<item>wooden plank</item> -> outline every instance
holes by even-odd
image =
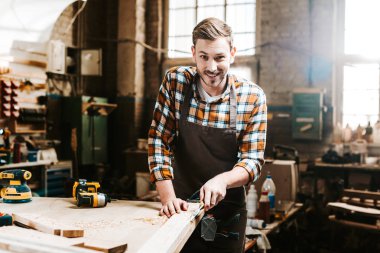
[[[343,194],[343,196],[346,196],[352,198],[369,199],[371,199],[379,201],[380,199],[380,192],[375,192],[358,190],[348,189],[344,189]]]
[[[182,212],[173,216],[154,234],[152,238],[139,249],[138,253],[153,252],[158,253],[175,252],[179,252],[182,248],[186,242],[204,214],[203,208],[199,215],[195,220],[191,221],[193,211],[199,207],[200,204],[190,203],[189,212]],[[178,237],[174,236],[175,234],[179,235]]]
[[[366,208],[348,204],[340,202],[329,202],[326,207],[335,208],[343,211],[359,213],[364,215],[369,216],[380,218],[380,210],[372,208]]]
[[[76,246],[84,248],[92,249],[98,251],[109,253],[113,253],[124,252],[127,248],[127,244],[117,244],[117,243],[99,239],[95,240],[82,237],[78,238],[67,238],[50,234],[49,234],[32,229],[23,228],[15,226],[5,226],[0,228],[0,234],[6,234],[10,236],[23,238],[27,238],[33,240],[40,241],[44,241],[50,244],[64,246]]]
[[[40,215],[36,215],[24,213],[13,213],[12,215],[14,221],[39,231],[50,234],[57,235],[70,238],[83,237],[84,233],[83,229],[72,227],[61,224],[55,220],[44,217]]]
[[[354,227],[362,229],[369,230],[380,231],[380,226],[367,224],[363,223],[361,223],[353,221],[338,219],[337,219],[335,215],[330,215],[328,219],[334,222],[342,225]]]
[[[7,234],[0,234],[0,249],[7,250],[12,252],[27,253],[33,252],[36,253],[49,253],[53,252],[58,253],[99,253],[96,251],[82,248],[74,246],[64,246],[56,244],[52,244],[48,242],[43,240],[39,240],[28,238],[23,238],[19,236],[11,236]]]
[[[53,220],[57,223],[72,227],[76,227],[85,231],[84,236],[86,246],[86,240],[92,241],[103,240],[108,242],[104,246],[117,245],[124,245],[128,244],[128,253],[138,252],[147,242],[151,241],[156,234],[165,233],[166,222],[171,220],[158,215],[162,204],[158,202],[134,201],[127,201],[121,200],[113,201],[103,208],[78,208],[72,198],[57,198],[33,197],[31,202],[19,204],[8,204],[0,203],[0,210],[4,213],[8,213],[25,214],[38,216]],[[185,243],[188,237],[181,234],[184,231],[176,231],[175,228],[170,236],[178,243],[179,247]],[[191,214],[191,210],[196,208],[199,205],[194,203],[189,206],[190,211],[186,212],[178,216],[178,220],[187,219]],[[188,231],[188,235],[191,234],[196,224],[192,224]],[[188,220],[184,224],[190,224]],[[155,250],[150,252],[157,252]],[[161,242],[160,244],[166,244]]]
[[[4,234],[17,238],[17,237],[22,238],[26,238],[32,240],[40,241],[44,241],[50,244],[64,246],[84,246],[84,238],[79,238],[71,239],[42,232],[32,229],[23,228],[16,226],[2,226],[4,227],[0,227],[0,234]]]

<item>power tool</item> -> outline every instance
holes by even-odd
[[[74,200],[77,200],[77,195],[80,193],[78,192],[96,193],[100,190],[100,186],[99,182],[93,181],[88,181],[85,179],[80,179],[74,183],[73,188],[72,195],[73,193]]]
[[[73,190],[73,196],[75,201],[76,199],[76,203],[78,207],[84,206],[89,207],[102,207],[106,206],[108,202],[111,202],[111,200],[106,194],[98,192],[100,190],[100,186],[99,182],[92,181],[88,181],[84,179],[80,179],[74,183]]]
[[[102,193],[94,193],[84,192],[80,192],[77,196],[77,202],[76,202],[78,207],[82,206],[89,207],[105,207],[109,201],[110,203],[111,201],[111,200],[106,194]]]
[[[1,195],[4,203],[23,203],[28,202],[32,200],[32,196],[30,188],[27,186],[26,181],[30,179],[32,175],[30,171],[19,169],[15,169],[11,170],[6,170],[0,173],[0,178],[1,186],[4,186],[1,190]]]

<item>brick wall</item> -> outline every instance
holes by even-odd
[[[325,150],[330,139],[332,126],[333,112],[331,107],[333,98],[331,94],[333,83],[333,65],[334,39],[333,35],[334,19],[334,1],[316,0],[261,0],[260,42],[261,46],[258,50],[258,60],[260,64],[258,76],[260,84],[266,93],[272,118],[268,122],[268,130],[267,155],[271,155],[271,150],[274,144],[283,144],[296,147],[304,159],[309,159],[320,156]],[[298,87],[309,87],[325,89],[325,103],[329,109],[324,115],[323,141],[298,141],[291,139],[291,118],[292,90]],[[287,112],[291,117],[277,117]],[[289,107],[290,111],[284,110],[282,106]]]

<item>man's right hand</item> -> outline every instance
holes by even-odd
[[[160,196],[162,207],[160,211],[160,215],[165,215],[169,218],[173,215],[182,211],[186,211],[188,208],[188,203],[185,201],[179,198],[177,198],[175,194],[173,185],[171,180],[163,180],[161,181],[157,181],[156,184],[156,188]]]

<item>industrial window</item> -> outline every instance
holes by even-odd
[[[192,31],[196,24],[207,17],[215,17],[225,21],[232,27],[234,38],[234,44],[238,50],[237,55],[253,55],[255,52],[254,48],[255,42],[256,0],[173,0],[169,0],[169,27],[168,46],[169,50],[168,57],[172,58],[191,57],[192,35]]]
[[[350,126],[356,128],[359,124],[364,127],[370,121],[372,126],[379,118],[379,92],[380,82],[379,78],[380,48],[380,33],[376,32],[380,24],[380,17],[378,13],[380,9],[380,1],[368,0],[345,0],[344,23],[344,45],[343,68],[343,94],[342,121],[343,125],[349,124]]]

